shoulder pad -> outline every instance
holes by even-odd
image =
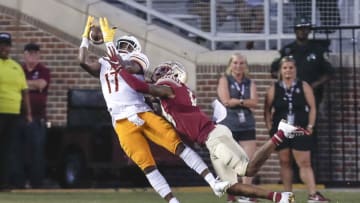
[[[129,60],[134,61],[141,65],[144,71],[144,72],[149,69],[150,64],[149,63],[148,57],[144,54],[139,52],[132,52],[131,54],[130,52]]]

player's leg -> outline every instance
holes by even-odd
[[[262,146],[256,151],[251,160],[250,160],[246,170],[246,176],[253,176],[259,171],[261,167],[271,154],[276,148],[278,146],[282,143],[287,139],[292,139],[297,135],[301,135],[306,136],[304,130],[300,128],[298,128],[286,123],[287,122],[283,120],[279,123],[278,130],[270,140],[269,140]]]
[[[159,116],[151,112],[147,112],[140,114],[141,118],[147,122],[144,126],[146,136],[155,143],[163,147],[172,153],[179,156],[188,166],[205,179],[214,191],[217,196],[221,196],[225,188],[230,185],[226,182],[220,182],[216,180],[214,176],[210,171],[205,163],[197,153],[189,147],[183,144],[181,140],[178,136],[176,132],[170,124],[166,120]]]
[[[256,151],[252,158],[248,163],[245,175],[251,177],[255,175],[260,169],[261,167],[270,156],[273,151],[275,150],[276,146],[271,140],[269,140]]]
[[[222,162],[224,166],[233,170],[240,176],[244,176],[245,174],[248,162],[248,157],[243,149],[237,144],[233,138],[230,130],[226,126],[222,125],[217,125],[213,131],[209,133],[208,139],[205,144],[209,151],[211,155]]]
[[[230,185],[228,181],[223,181],[217,180],[214,176],[210,171],[207,166],[198,154],[189,147],[183,144],[184,143],[179,143],[176,150],[176,155],[177,155],[192,169],[204,178],[204,179],[210,186],[218,197],[221,197],[225,192],[225,191]]]
[[[235,142],[231,136],[231,133],[229,129],[221,125],[217,125],[216,129],[210,133],[209,137],[206,143],[210,153],[210,158],[212,162],[214,168],[217,174],[224,180],[228,180],[232,186],[228,188],[226,192],[231,195],[240,195],[250,197],[261,198],[271,200],[274,202],[288,203],[292,203],[294,200],[294,195],[291,193],[280,193],[272,192],[256,186],[246,184],[238,183],[237,174],[243,175],[247,167],[247,158],[246,154],[236,142]],[[235,148],[240,148],[234,151]]]
[[[233,185],[228,189],[227,188],[227,193],[233,195],[240,195],[248,197],[259,198],[270,200],[277,203],[291,203],[295,202],[295,198],[293,193],[289,192],[273,192],[257,186],[239,183],[237,183]]]
[[[241,195],[242,196],[258,198],[266,199],[279,203],[293,203],[295,199],[293,194],[288,192],[281,192],[283,193],[269,191],[259,187],[252,185],[237,183],[237,174],[230,168],[223,164],[223,162],[219,159],[213,156],[210,156],[214,168],[216,172],[221,178],[221,179],[228,180],[232,183],[231,186],[226,191],[228,194],[237,196]]]
[[[252,160],[254,156],[256,151],[257,151],[257,142],[255,138],[255,132],[254,134],[254,139],[252,140],[241,140],[237,141],[240,146],[241,146],[248,156],[250,161],[251,160]],[[252,184],[253,180],[253,177],[251,176],[246,176],[242,177],[242,183],[247,184]],[[245,132],[248,133],[249,135],[249,132]],[[253,131],[254,133],[255,131],[255,130]]]
[[[169,203],[180,203],[173,195],[169,185],[165,179],[161,174],[157,168],[153,157],[151,153],[150,147],[146,139],[142,134],[141,129],[143,127],[138,127],[125,119],[117,121],[115,126],[115,130],[118,136],[120,144],[125,153],[139,166],[144,173],[149,182],[156,192]]]

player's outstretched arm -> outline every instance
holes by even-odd
[[[89,39],[88,39],[91,26],[93,26],[94,17],[89,15],[85,26],[84,31],[82,35],[82,42],[79,49],[79,53],[78,58],[80,67],[81,67],[86,71],[92,75],[96,77],[99,77],[100,73],[100,69],[101,65],[99,62],[88,62],[87,60],[89,43]]]
[[[139,92],[147,94],[151,94],[153,96],[158,97],[169,98],[173,98],[175,95],[171,87],[162,85],[155,85],[149,84],[145,82],[138,79],[131,74],[125,69],[120,70],[120,74],[127,83],[134,89]]]

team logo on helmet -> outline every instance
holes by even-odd
[[[117,39],[116,44],[116,49],[120,52],[125,52],[129,53],[134,52],[141,52],[141,46],[139,42],[136,37],[128,35],[124,35],[126,36],[121,36],[121,37]]]

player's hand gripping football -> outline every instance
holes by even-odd
[[[107,53],[106,51],[107,58],[104,59],[109,62],[112,68],[117,71],[121,70],[123,67],[123,61],[120,55],[117,54],[117,52],[114,47],[111,46],[107,47]]]
[[[85,26],[84,31],[82,35],[83,38],[89,38],[89,35],[90,29],[94,24],[94,17],[92,16],[88,16],[87,21]]]
[[[103,35],[103,38],[105,43],[109,42],[113,42],[114,37],[115,35],[116,27],[109,27],[109,25],[108,21],[106,17],[100,17],[99,21],[101,30]]]

